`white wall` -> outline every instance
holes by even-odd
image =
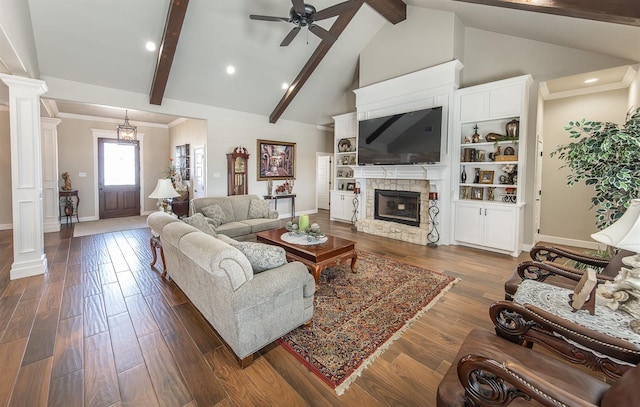
[[[461,88],[530,73],[534,80],[531,90],[529,105],[529,115],[526,180],[526,196],[524,244],[532,244],[534,235],[534,192],[537,102],[539,82],[546,80],[628,64],[632,61],[502,34],[466,27],[461,45],[459,39],[460,23],[453,13],[439,12],[408,7],[408,20],[395,26],[385,26],[370,43],[360,56],[360,86],[380,81],[449,61],[462,50],[464,56],[460,59],[464,65]],[[571,219],[563,218],[561,222],[570,223]]]
[[[640,65],[636,65],[636,69],[637,73],[629,88],[629,101],[628,103],[629,109],[636,109],[640,108]]]
[[[81,221],[98,219],[99,214],[95,210],[96,205],[95,194],[97,186],[95,184],[96,174],[94,168],[97,168],[94,158],[96,154],[94,144],[92,129],[103,129],[115,131],[117,124],[101,121],[64,118],[58,126],[58,176],[65,172],[69,172],[73,188],[78,190],[78,194],[81,201],[78,213]],[[144,135],[141,152],[141,184],[145,198],[141,205],[141,211],[146,212],[156,210],[156,200],[147,198],[155,188],[158,178],[162,178],[164,172],[168,166],[169,136],[168,128],[149,127],[138,125],[138,133]],[[80,172],[86,173],[86,177],[79,177]]]
[[[570,187],[566,186],[566,178],[570,171],[566,168],[559,168],[565,163],[556,156],[550,158],[550,153],[560,146],[574,141],[563,128],[571,121],[585,120],[624,123],[628,100],[628,93],[626,89],[611,91],[546,101],[544,107],[544,151],[542,171],[541,235],[578,241],[593,243],[590,235],[597,231],[596,227],[595,208],[591,210],[591,199],[595,194],[594,188],[581,183]]]
[[[458,38],[462,32],[461,24],[455,15],[451,13],[408,6],[406,20],[396,25],[386,24],[374,37],[360,55],[360,70],[359,85],[362,87],[411,72],[416,71],[461,57],[463,49],[462,39]]]
[[[9,117],[9,110],[4,106],[0,106],[0,172],[6,176],[0,178],[0,186],[4,192],[3,196],[4,202],[12,203],[11,172],[11,159]],[[12,206],[10,205],[0,205],[0,230],[5,229],[10,229],[13,222],[12,213]]]
[[[313,211],[315,207],[315,182],[307,182],[315,179],[315,152],[320,151],[327,151],[327,146],[331,145],[331,135],[313,125],[284,120],[280,120],[275,124],[268,124],[268,117],[209,106],[166,99],[161,106],[148,105],[148,95],[91,85],[50,77],[43,77],[49,88],[46,97],[108,105],[202,119],[207,121],[207,187],[208,195],[226,195],[226,154],[239,145],[246,147],[251,155],[249,162],[249,193],[263,195],[266,191],[266,182],[257,182],[256,177],[256,139],[297,142],[296,179],[294,191],[297,195],[296,204],[297,212]],[[170,153],[168,143],[164,148],[165,154]],[[164,157],[159,163],[164,166],[168,157]],[[284,206],[282,212],[287,212]]]

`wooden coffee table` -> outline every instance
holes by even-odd
[[[257,241],[268,244],[276,245],[284,248],[288,261],[300,261],[308,268],[314,277],[317,286],[321,272],[328,267],[337,265],[347,259],[351,259],[351,271],[355,272],[354,268],[357,260],[357,254],[355,250],[355,242],[345,239],[329,235],[326,242],[312,245],[299,245],[286,242],[280,238],[285,233],[289,233],[283,228],[279,228],[257,233]]]

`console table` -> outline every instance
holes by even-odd
[[[61,220],[63,213],[65,214],[67,223],[67,225],[71,219],[72,222],[72,218],[75,213],[77,222],[79,222],[79,214],[78,216],[79,208],[79,203],[80,201],[77,190],[59,190],[59,220]],[[67,200],[71,200],[72,204],[72,210],[71,214],[67,214],[64,212],[66,205]],[[75,198],[76,201],[74,206],[72,198]]]
[[[266,195],[262,197],[266,200],[274,200],[275,204],[274,209],[277,210],[277,203],[279,199],[290,199],[291,201],[291,219],[295,218],[295,200],[296,194],[278,194],[274,195]]]

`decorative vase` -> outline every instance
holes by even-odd
[[[462,184],[466,183],[467,177],[466,171],[464,165],[462,170],[460,180]]]
[[[64,212],[66,216],[71,216],[73,213],[73,206],[68,204],[64,207]]]
[[[475,168],[474,183],[479,183],[480,179],[480,168]]]
[[[506,124],[506,132],[508,137],[513,138],[518,138],[519,136],[519,122],[517,119],[513,119]]]

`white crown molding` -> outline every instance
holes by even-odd
[[[16,75],[24,75],[28,74],[27,69],[17,53],[4,28],[0,24],[0,55],[4,56],[1,62],[7,69],[8,73]]]
[[[189,119],[185,118],[181,118],[183,117],[176,119],[168,124],[168,128],[172,128],[187,121]]]
[[[40,100],[42,105],[50,118],[55,118],[59,115],[59,110],[55,101],[50,99],[45,99],[41,98]]]
[[[79,120],[94,121],[111,123],[122,124],[124,119],[108,118],[95,116],[83,115],[62,112],[58,113],[57,117],[75,119]],[[134,121],[130,120],[130,124],[137,126],[153,127],[158,128],[168,129],[170,126],[163,124],[146,122]]]
[[[620,89],[628,88],[631,84],[636,75],[637,71],[632,66],[628,66],[624,75],[621,81],[607,84],[599,85],[559,92],[551,93],[548,88],[546,82],[542,82],[540,85],[540,92],[544,100],[551,100],[569,97],[579,96],[596,93]]]

